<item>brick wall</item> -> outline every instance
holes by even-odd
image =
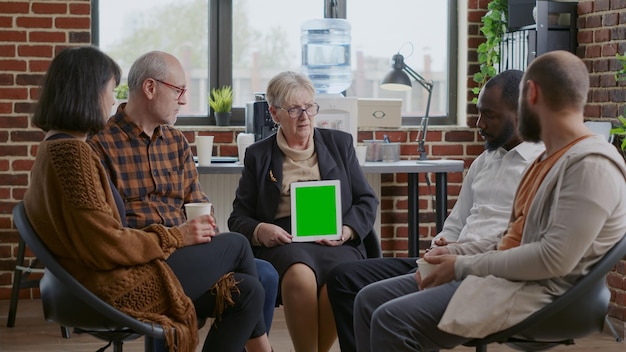
[[[36,99],[37,87],[52,57],[65,46],[89,44],[90,40],[90,0],[40,1],[0,0],[0,299],[9,299],[18,237],[12,225],[11,212],[14,205],[21,199],[28,185],[28,175],[39,142],[44,135],[29,123],[30,112]],[[614,53],[626,51],[625,36],[626,0],[581,0],[579,7],[579,56],[584,57],[592,73],[592,88],[586,113],[588,118],[613,118],[621,112],[625,98],[623,86],[618,87],[612,79],[611,72],[617,69]],[[381,204],[383,204],[382,225],[383,250],[386,256],[404,256],[407,248],[406,201],[406,174],[383,175]],[[475,129],[453,127],[439,128],[434,127],[428,135],[427,152],[435,157],[461,159],[468,165],[482,150],[482,143]],[[479,31],[480,19],[486,11],[488,0],[468,0],[468,77],[460,77],[459,81],[465,79],[468,85],[467,94],[468,126],[475,126],[476,110],[472,103],[472,74],[478,70],[476,48],[483,39]],[[614,302],[611,307],[611,317],[626,322],[626,260],[610,276]],[[386,132],[393,141],[402,142],[402,158],[417,156],[416,129],[404,129],[400,131],[360,131],[358,140],[380,138]],[[424,244],[435,234],[433,207],[427,187],[420,175],[420,238]],[[233,132],[217,132],[216,149],[222,155],[237,155]],[[453,205],[461,185],[462,174],[449,174],[449,208]],[[35,293],[23,289],[21,296],[25,298]],[[193,140],[196,133],[186,132],[188,139]]]
[[[39,84],[51,60],[57,52],[70,45],[90,44],[90,0],[54,1],[11,1],[0,1],[0,299],[9,298],[17,247],[18,236],[12,225],[11,214],[13,206],[21,199],[29,183],[29,172],[33,162],[37,146],[43,137],[43,133],[30,125],[29,120]],[[30,290],[22,290],[21,297],[30,297]]]
[[[613,120],[619,115],[624,113],[626,98],[626,82],[616,83],[614,73],[622,67],[615,58],[616,53],[624,54],[626,50],[626,0],[580,0],[578,7],[578,44],[577,55],[585,60],[591,76],[591,89],[585,111],[586,117],[604,120]],[[608,281],[612,294],[609,315],[616,328],[623,338],[626,330],[626,258],[618,264],[613,272],[609,273]]]

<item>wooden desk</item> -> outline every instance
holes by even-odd
[[[419,194],[418,183],[420,173],[435,173],[436,179],[436,202],[435,206],[436,214],[436,226],[437,232],[441,231],[447,214],[447,174],[451,172],[464,172],[464,162],[460,160],[426,160],[422,161],[410,160],[403,160],[395,162],[367,162],[361,166],[366,176],[374,175],[380,178],[380,174],[395,173],[408,173],[408,256],[415,257],[419,255],[419,225],[418,198]],[[227,182],[220,181],[219,186],[223,189],[227,189],[232,195],[230,199],[231,205],[228,209],[232,209],[232,200],[234,199],[239,177],[234,175],[240,175],[243,167],[240,163],[217,163],[204,167],[198,167],[201,182],[204,190],[208,192],[210,199],[214,197],[209,190],[209,181],[204,175],[229,175]],[[379,181],[377,187],[373,186],[380,197],[380,183]],[[218,221],[219,226],[226,229],[223,224]]]

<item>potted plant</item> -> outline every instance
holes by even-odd
[[[127,83],[120,83],[114,90],[115,95],[115,99],[122,100],[127,100],[128,98],[128,92],[129,88]]]
[[[127,83],[121,83],[114,89],[115,105],[113,106],[112,115],[116,114],[117,111],[120,104],[127,102],[128,98],[128,93],[129,89]]]
[[[229,125],[230,121],[231,113],[232,106],[233,94],[231,86],[226,85],[219,88],[212,88],[209,98],[209,104],[213,112],[216,121],[216,125],[221,126],[225,126]]]

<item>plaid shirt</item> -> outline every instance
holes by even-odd
[[[128,226],[132,228],[143,228],[153,223],[158,223],[167,226],[176,226],[185,223],[184,204],[194,202],[209,202],[207,195],[202,191],[198,179],[198,175],[191,149],[183,133],[169,125],[161,125],[155,129],[151,139],[119,109],[117,114],[109,119],[105,128],[97,134],[91,137],[88,142],[100,157],[109,174],[111,180],[121,195],[125,203]]]

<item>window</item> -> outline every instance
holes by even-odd
[[[455,122],[456,108],[456,59],[448,54],[457,52],[456,37],[456,1],[408,0],[353,0],[347,2],[347,19],[352,25],[353,83],[345,95],[369,98],[403,98],[403,107],[402,112],[404,125],[415,125],[424,114],[428,95],[427,91],[415,81],[412,85],[412,90],[405,92],[388,91],[380,88],[380,82],[391,69],[391,57],[398,52],[404,56],[405,63],[426,79],[434,82],[430,109],[431,123],[443,124]]]
[[[140,55],[152,50],[161,50],[175,55],[184,66],[187,76],[187,104],[181,108],[180,115],[207,115],[208,106],[207,93],[208,65],[208,0],[98,0],[92,1],[96,15],[94,21],[93,42],[118,62],[123,71],[123,80],[125,80],[131,65]]]
[[[234,106],[242,110],[246,103],[253,100],[255,92],[263,92],[269,79],[278,72],[285,70],[300,70],[301,58],[300,26],[306,20],[333,16],[346,18],[351,25],[351,64],[353,83],[346,91],[345,95],[369,98],[403,98],[403,124],[416,125],[424,112],[427,93],[417,82],[411,91],[404,93],[386,91],[379,88],[380,81],[391,68],[391,57],[398,52],[405,56],[405,62],[423,76],[435,82],[430,113],[432,123],[443,124],[456,122],[456,59],[457,43],[456,18],[457,0],[440,1],[422,0],[336,0],[267,0],[263,1],[249,0],[92,0],[94,7],[94,42],[119,63],[126,74],[133,60],[149,50],[164,50],[177,56],[184,65],[188,78],[188,104],[179,118],[179,123],[206,124],[208,111],[207,96],[210,88],[230,84],[235,92]],[[336,2],[339,7],[331,9],[330,2]]]

